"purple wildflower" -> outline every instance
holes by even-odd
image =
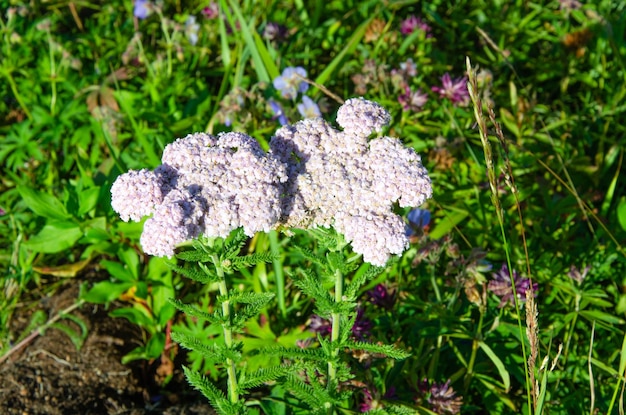
[[[282,96],[287,99],[295,99],[297,94],[306,92],[309,85],[300,78],[306,78],[307,74],[305,69],[301,67],[286,67],[281,75],[273,80],[274,87],[281,92]]]
[[[286,27],[277,23],[273,22],[268,22],[265,27],[263,33],[264,38],[270,41],[280,41],[286,39],[288,35],[288,32]]]
[[[424,392],[430,393],[427,401],[431,406],[432,411],[438,414],[459,414],[463,403],[463,399],[462,396],[458,396],[454,390],[450,385],[450,380],[446,381],[443,385],[435,382],[429,386],[427,380],[424,380],[420,386],[420,389]]]
[[[377,284],[373,289],[368,291],[367,293],[370,297],[370,301],[374,304],[388,310],[392,309],[396,299],[396,294],[395,290],[389,289],[383,284]]]
[[[330,321],[321,317],[317,315],[311,315],[309,325],[309,330],[312,332],[321,334],[323,336],[327,336],[331,334],[332,330],[332,325]]]
[[[503,264],[500,270],[494,273],[493,278],[488,284],[488,289],[498,296],[501,300],[498,307],[500,308],[504,307],[507,303],[511,304],[515,304],[514,295],[508,268],[506,264]],[[526,302],[526,293],[531,287],[531,280],[521,276],[513,269],[513,280],[515,284],[515,292],[519,302]],[[536,282],[532,286],[532,291],[536,293],[538,286]]]
[[[581,272],[576,266],[572,265],[569,272],[568,271],[568,276],[573,280],[577,282],[578,285],[582,284],[582,283],[586,277],[590,269],[589,265],[584,268]]]
[[[362,340],[370,335],[369,331],[372,326],[372,322],[364,317],[364,309],[358,308],[356,318],[352,328],[352,334],[355,339]],[[321,317],[317,315],[312,315],[310,318],[308,327],[311,332],[318,333],[325,337],[330,335],[332,331],[332,324],[330,320]]]
[[[276,120],[277,119],[281,126],[287,125],[289,121],[288,120],[284,112],[282,107],[279,103],[272,99],[271,98],[268,102],[270,106],[270,108],[274,115],[272,119]]]
[[[207,19],[214,19],[218,17],[219,13],[219,7],[217,3],[213,1],[212,0],[208,7],[203,8],[201,12],[203,16]]]
[[[150,1],[146,0],[136,0],[134,4],[134,8],[133,13],[136,18],[141,19],[146,19],[152,12],[152,5]]]
[[[370,331],[372,327],[372,322],[364,316],[364,308],[358,308],[356,317],[355,321],[351,330],[354,338],[358,340],[363,340],[370,335]]]
[[[431,27],[421,19],[415,16],[416,15],[412,15],[401,22],[400,30],[402,34],[407,35],[411,34],[417,30],[424,32],[428,36],[426,37],[431,37]]]
[[[470,99],[468,90],[466,85],[467,81],[466,77],[463,77],[452,80],[449,74],[447,73],[441,77],[442,87],[435,86],[431,88],[434,92],[438,93],[441,97],[450,99],[454,105],[460,104],[464,106],[468,104]]]
[[[6,212],[4,208],[0,207],[0,216],[2,216],[6,214]]]
[[[421,88],[416,91],[412,92],[409,86],[406,84],[404,93],[398,96],[398,100],[402,107],[404,111],[419,111],[428,100],[428,96],[421,92]]]
[[[297,108],[300,114],[305,118],[316,118],[321,117],[321,113],[319,108],[317,104],[313,100],[307,96],[302,96],[302,103],[297,105]]]

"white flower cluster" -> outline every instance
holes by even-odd
[[[286,184],[282,207],[282,222],[285,226],[306,228],[318,226],[332,226],[352,243],[353,250],[363,255],[364,260],[375,265],[384,265],[392,254],[401,254],[408,246],[404,221],[392,211],[393,204],[397,202],[403,207],[417,207],[432,195],[431,182],[419,156],[413,149],[405,148],[398,139],[387,137],[373,139],[368,142],[367,137],[387,124],[390,118],[389,113],[376,103],[357,98],[349,100],[339,109],[337,121],[344,131],[338,131],[321,119],[305,120],[278,130],[270,143],[271,150],[288,168],[289,179]]]
[[[395,138],[385,137],[367,140],[374,131],[379,132],[390,120],[390,114],[378,104],[358,98],[349,100],[339,108],[337,121],[344,131],[339,131],[320,118],[310,119],[280,128],[270,142],[270,153],[265,153],[254,139],[242,133],[227,133],[216,137],[201,133],[190,135],[167,146],[162,157],[163,164],[153,172],[146,170],[128,172],[117,179],[112,188],[112,205],[123,220],[138,220],[144,216],[152,214],[145,224],[141,242],[145,252],[154,255],[172,255],[176,245],[201,234],[224,237],[240,225],[249,236],[258,231],[267,231],[278,226],[304,228],[332,226],[351,243],[354,251],[363,255],[364,261],[383,266],[392,254],[401,254],[408,245],[404,221],[391,210],[395,202],[404,207],[417,207],[432,195],[431,182],[419,156]]]
[[[142,216],[153,215],[146,221],[140,241],[145,252],[157,256],[173,255],[175,246],[180,243],[196,237],[202,233],[211,236],[226,237],[234,228],[243,227],[246,234],[251,236],[258,231],[269,231],[280,218],[281,183],[287,180],[285,167],[263,151],[255,139],[240,133],[228,133],[215,136],[196,132],[165,147],[162,159],[163,164],[152,172],[145,170],[128,172],[117,178],[112,187],[112,205],[123,220],[140,220]]]

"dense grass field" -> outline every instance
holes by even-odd
[[[626,4],[620,1],[319,1],[32,1],[2,0],[0,10],[0,366],[8,367],[35,336],[56,330],[80,348],[90,331],[74,311],[97,305],[142,334],[142,340],[120,360],[127,366],[142,361],[151,371],[168,367],[157,379],[163,391],[182,372],[220,414],[345,414],[365,412],[380,414],[623,414],[626,371],[626,191],[623,162],[626,139]],[[295,174],[312,179],[311,198],[327,204],[301,210],[285,201]],[[69,284],[77,288],[68,309],[46,315],[34,310]],[[292,136],[327,163],[319,176],[304,151],[281,145]],[[166,207],[167,192],[187,195]],[[202,144],[175,140],[195,133]],[[29,325],[13,324],[28,309]],[[160,409],[146,396],[145,411]]]

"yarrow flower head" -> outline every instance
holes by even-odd
[[[300,78],[306,78],[307,74],[305,69],[301,67],[288,67],[283,70],[282,74],[273,80],[273,84],[276,89],[281,92],[282,96],[287,99],[295,99],[298,93],[302,93],[306,92],[309,85]]]
[[[515,303],[513,289],[511,285],[511,280],[507,264],[503,264],[500,270],[494,273],[493,274],[493,278],[488,284],[488,289],[498,296],[501,300],[498,307],[501,308],[508,304],[514,305]],[[520,276],[517,271],[513,270],[513,279],[518,300],[521,303],[526,301],[526,292],[531,288],[531,279]],[[533,293],[537,292],[538,286],[535,282],[532,286]]]
[[[280,217],[281,182],[286,181],[285,167],[263,151],[256,140],[244,134],[232,132],[215,136],[202,133],[191,134],[166,146],[162,158],[163,164],[152,172],[145,170],[128,172],[117,178],[112,187],[112,206],[123,220],[140,220],[143,216],[152,215],[146,222],[140,241],[145,253],[157,256],[172,256],[177,244],[204,234],[210,237],[226,237],[234,229],[242,227],[247,235],[251,236],[258,231],[269,231]]]
[[[146,253],[159,256],[172,255],[177,244],[203,234],[209,237],[225,237],[234,229],[241,227],[247,235],[276,228],[294,228],[334,227],[364,260],[383,267],[391,255],[400,255],[409,245],[404,220],[392,211],[396,203],[403,207],[417,207],[433,194],[431,182],[419,156],[413,149],[405,148],[399,139],[389,137],[367,138],[376,131],[380,131],[390,120],[390,114],[378,104],[361,99],[350,99],[338,110],[337,121],[344,131],[336,130],[321,118],[306,119],[295,124],[281,127],[270,140],[270,153],[265,153],[256,140],[243,133],[228,133],[215,136],[202,133],[192,134],[165,147],[161,166],[154,170],[131,171],[119,177],[112,186],[112,205],[123,220],[137,220],[152,215],[145,223],[141,243]]]
[[[448,72],[441,77],[442,87],[435,86],[431,88],[434,92],[438,93],[441,97],[449,99],[455,105],[459,104],[464,106],[468,104],[470,99],[467,87],[467,81],[466,76],[452,80]]]
[[[408,246],[404,221],[391,210],[396,201],[402,206],[418,206],[432,195],[431,182],[419,156],[411,149],[405,148],[397,138],[384,137],[367,140],[371,134],[382,129],[390,120],[390,114],[376,103],[357,98],[348,100],[340,108],[337,115],[337,122],[344,130],[339,132],[320,118],[303,120],[292,126],[285,126],[278,130],[270,142],[271,153],[287,166],[289,179],[285,188],[286,196],[283,200],[281,221],[285,227],[307,228],[332,226],[350,242],[354,251],[363,255],[364,261],[383,266],[392,254],[401,254]]]

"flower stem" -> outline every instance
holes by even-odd
[[[335,361],[339,353],[339,349],[337,345],[340,335],[340,329],[341,313],[335,312],[331,314],[332,323],[331,340],[333,347],[331,360],[328,363],[328,379],[327,384],[328,388],[334,387],[336,379],[337,370]],[[335,270],[335,302],[338,303],[343,301],[343,288],[344,282],[343,275],[340,270]],[[328,413],[329,415],[333,413],[334,409],[329,406]]]
[[[239,399],[235,361],[227,357],[226,363],[228,380],[228,394],[231,403],[237,403]],[[230,301],[227,299],[222,302],[222,313],[225,319],[228,323],[223,326],[224,342],[227,348],[231,348],[233,344],[233,334],[231,326],[231,306]],[[217,274],[220,279],[219,284],[219,289],[220,295],[227,298],[228,296],[228,290],[224,271],[217,256],[213,258]]]

